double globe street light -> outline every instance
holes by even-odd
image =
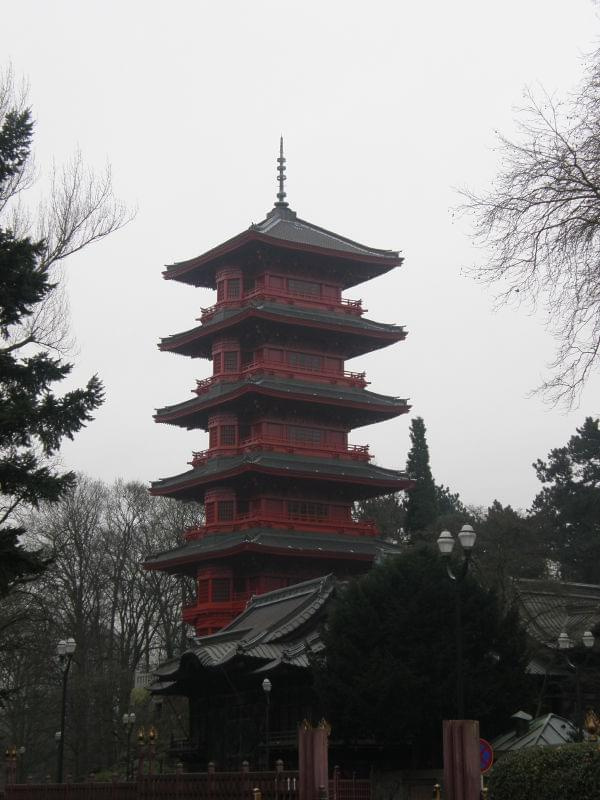
[[[471,525],[465,523],[457,536],[463,551],[463,558],[457,573],[452,570],[450,560],[455,544],[455,540],[451,533],[447,530],[442,531],[437,541],[439,551],[446,561],[446,566],[448,575],[456,587],[455,608],[456,660],[456,695],[457,719],[464,719],[465,714],[464,693],[463,662],[463,641],[460,584],[464,581],[468,572],[470,561],[476,538],[476,534]]]

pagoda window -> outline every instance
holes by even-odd
[[[238,278],[230,278],[227,282],[227,299],[232,300],[239,299],[241,292],[241,280]]]
[[[343,449],[346,445],[346,433],[339,431],[327,431],[327,443],[339,448]]]
[[[209,599],[209,582],[206,578],[198,581],[197,598],[197,603],[207,603]]]
[[[216,426],[209,429],[209,448],[211,449],[217,447],[218,443],[218,429]]]
[[[326,504],[306,501],[288,501],[287,505],[288,509],[288,516],[293,519],[306,519],[306,518],[322,520],[326,519],[328,515],[328,508]]]
[[[242,368],[250,364],[254,361],[254,351],[242,351],[241,356],[241,362]]]
[[[234,595],[238,595],[246,593],[246,580],[245,576],[236,575],[233,579],[233,589]]]
[[[239,436],[241,442],[251,438],[251,426],[247,424],[241,424],[239,430]]]
[[[284,424],[268,422],[265,425],[265,434],[268,438],[272,438],[280,440],[284,440]]]
[[[299,443],[321,444],[323,436],[323,431],[319,429],[299,426],[289,426],[288,431],[289,439],[294,442]]]
[[[225,296],[225,282],[224,280],[217,282],[217,302],[219,302],[223,300]]]
[[[321,296],[321,284],[304,280],[290,278],[288,281],[288,291],[292,294],[304,296],[319,297]]]
[[[232,521],[234,518],[234,513],[235,509],[233,500],[220,500],[217,504],[218,521]]]
[[[231,600],[231,581],[226,578],[213,578],[212,583],[212,602],[226,602]]]
[[[313,371],[321,371],[323,367],[323,356],[308,353],[294,352],[288,352],[288,362],[290,365]]]
[[[328,371],[335,372],[342,372],[343,367],[342,365],[343,363],[341,359],[337,358],[325,357],[325,366]]]
[[[212,358],[213,364],[213,374],[218,375],[221,371],[222,355],[219,351],[218,353],[214,353]]]
[[[267,348],[265,351],[266,360],[271,362],[282,363],[284,360],[284,351],[280,349],[271,348]]]
[[[206,524],[212,524],[215,520],[215,506],[214,502],[210,502],[205,504],[205,518]]]
[[[340,291],[339,287],[330,285],[322,285],[322,296],[327,299],[338,300],[340,299]]]
[[[236,446],[236,425],[222,425],[220,429],[220,446]]]
[[[267,514],[281,515],[283,511],[283,501],[278,499],[270,498],[266,500],[265,507]]]
[[[239,353],[236,351],[227,351],[222,355],[224,355],[223,362],[223,371],[226,373],[234,373],[238,371],[238,359]]]
[[[239,500],[237,506],[237,512],[238,516],[241,515],[245,515],[249,513],[250,509],[250,505],[248,500]]]

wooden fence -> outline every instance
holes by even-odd
[[[8,784],[5,788],[5,800],[253,800],[253,790],[259,788],[263,800],[298,800],[298,773],[294,771],[262,772],[249,772],[180,773],[147,775],[131,782],[120,781],[52,784]],[[364,800],[359,795],[339,795],[339,800]]]

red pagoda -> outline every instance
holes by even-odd
[[[330,573],[342,578],[366,571],[378,554],[396,548],[381,538],[373,523],[353,519],[354,501],[404,489],[411,484],[404,473],[373,465],[367,445],[348,444],[350,430],[408,412],[407,400],[368,392],[365,374],[345,370],[345,360],[405,339],[404,328],[365,319],[361,301],[343,298],[342,291],[385,273],[403,262],[397,252],[369,248],[298,218],[284,198],[285,162],[282,144],[278,163],[279,189],[276,203],[263,221],[198,257],[168,266],[163,277],[216,290],[216,304],[202,310],[199,326],[161,340],[160,350],[212,360],[212,376],[198,382],[191,400],[157,410],[155,421],[208,432],[208,449],[193,453],[190,471],[152,483],[151,494],[204,502],[205,524],[187,532],[183,546],[148,559],[146,568],[195,576],[197,583],[196,601],[183,609],[183,617],[200,636],[215,633],[243,611],[250,597]]]

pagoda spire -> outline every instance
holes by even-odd
[[[287,194],[284,190],[284,183],[286,179],[285,173],[286,169],[285,164],[287,159],[284,157],[283,144],[283,135],[280,138],[280,152],[277,160],[278,164],[277,170],[278,172],[278,176],[279,190],[277,194],[277,201],[274,205],[279,208],[287,208],[289,205],[285,199]]]

